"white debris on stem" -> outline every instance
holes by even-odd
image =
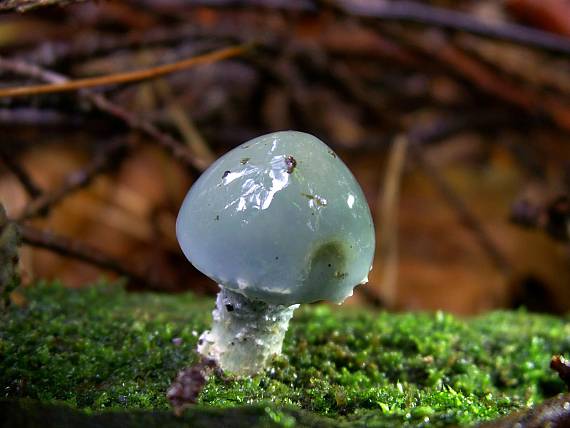
[[[213,317],[212,329],[206,331],[200,336],[197,349],[199,353],[209,358],[214,359],[223,370],[239,376],[251,375],[259,372],[268,366],[269,361],[274,355],[281,355],[283,340],[294,311],[299,305],[286,306],[269,304],[256,300],[251,300],[241,294],[231,291],[221,286],[221,289],[217,296],[215,309],[212,313]]]

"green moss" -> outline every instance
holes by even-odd
[[[570,353],[570,324],[563,319],[529,314],[523,311],[494,313],[467,321],[443,313],[398,315],[316,305],[307,306],[296,313],[285,341],[283,354],[266,373],[249,379],[230,381],[212,378],[202,392],[200,408],[248,408],[248,415],[256,415],[248,405],[258,410],[260,422],[287,427],[300,423],[299,415],[334,418],[334,423],[350,426],[439,425],[465,425],[492,418],[535,403],[564,390],[563,384],[547,367],[553,353]],[[0,316],[0,383],[2,398],[13,399],[25,397],[47,402],[62,402],[79,409],[137,409],[168,410],[165,391],[178,370],[195,362],[194,348],[200,332],[208,327],[213,302],[190,295],[127,294],[119,287],[98,286],[79,291],[51,284],[25,289],[26,305],[12,308]]]

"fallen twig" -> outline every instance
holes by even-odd
[[[25,96],[59,92],[72,91],[82,89],[151,79],[187,69],[199,65],[211,63],[236,56],[245,52],[245,46],[238,46],[226,48],[173,63],[153,67],[145,69],[90,78],[71,80],[66,79],[52,84],[27,86],[10,88],[0,88],[0,98]],[[0,57],[0,69],[5,60]]]
[[[117,260],[103,253],[99,250],[91,246],[81,242],[46,230],[42,230],[26,224],[19,224],[23,243],[32,246],[46,249],[58,254],[85,262],[116,273],[125,277],[130,281],[144,285],[146,289],[153,290],[163,291],[176,288],[173,285],[160,282],[150,278],[148,274],[134,270],[125,266],[125,261]]]
[[[111,167],[112,165],[128,147],[129,143],[121,139],[110,144],[97,154],[89,164],[80,170],[69,175],[58,189],[52,192],[46,193],[32,200],[21,215],[19,221],[25,220],[35,216],[45,214],[48,210],[70,194],[83,188],[89,184],[94,178]]]
[[[170,86],[163,80],[158,80],[154,86],[157,93],[165,102],[167,106],[167,110],[170,121],[175,125],[195,156],[203,160],[205,163],[210,164],[216,160],[216,156],[203,137],[190,116],[174,98]]]
[[[42,192],[40,188],[34,181],[30,176],[19,164],[11,155],[5,147],[0,144],[0,158],[6,166],[14,175],[19,181],[23,187],[30,197],[35,198],[39,196]]]
[[[437,169],[425,155],[421,147],[417,144],[412,144],[410,148],[414,159],[433,182],[442,195],[454,210],[459,218],[462,224],[472,232],[481,247],[489,257],[497,269],[505,275],[509,274],[512,270],[511,264],[486,231],[477,218],[471,211],[463,200],[453,189],[448,183],[446,179],[441,175]]]

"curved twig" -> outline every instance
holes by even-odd
[[[153,67],[141,70],[137,70],[97,77],[73,80],[67,80],[45,85],[37,85],[0,89],[0,98],[25,96],[50,93],[71,91],[89,88],[151,79],[187,69],[199,65],[215,62],[242,54],[245,50],[245,46],[239,46],[221,49],[216,51],[168,64]],[[0,58],[0,68],[5,60]]]

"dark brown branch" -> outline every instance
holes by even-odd
[[[169,135],[161,131],[153,124],[143,121],[135,114],[110,101],[102,95],[83,90],[79,92],[80,96],[84,98],[101,111],[114,117],[133,129],[149,137],[168,150],[174,158],[178,160],[193,171],[198,172],[204,170],[208,165],[199,158],[193,156],[188,147],[183,143]],[[9,59],[0,58],[0,70],[30,77],[43,81],[53,83],[61,83],[67,81],[67,77],[49,70],[44,69],[22,61]]]
[[[0,159],[10,171],[14,174],[30,197],[37,198],[42,192],[40,188],[34,181],[30,176],[20,165],[13,157],[9,152],[1,143],[0,145]]]
[[[135,114],[108,100],[104,96],[86,93],[82,95],[87,98],[100,110],[124,122],[127,126],[148,136],[169,151],[174,158],[180,161],[188,167],[194,172],[200,172],[206,169],[208,165],[201,159],[194,156],[189,150],[188,146],[168,134],[164,133],[151,123],[143,121]]]
[[[431,6],[421,3],[401,0],[397,1],[380,1],[374,2],[359,0],[324,0],[323,3],[328,4],[348,15],[379,20],[409,22],[438,27],[451,30],[461,31],[485,37],[502,40],[564,54],[570,55],[570,39],[521,25],[512,23],[492,24],[486,23],[465,13]]]
[[[48,212],[52,207],[71,194],[85,187],[91,183],[93,179],[110,168],[114,162],[118,160],[128,147],[129,144],[123,140],[118,140],[108,145],[99,153],[95,157],[92,162],[80,170],[69,175],[58,189],[52,192],[44,194],[31,201],[18,220],[24,220],[38,215],[42,215]]]
[[[253,6],[310,12],[318,12],[320,6],[326,6],[331,7],[344,15],[377,21],[406,22],[475,34],[484,37],[511,42],[548,51],[570,55],[570,40],[564,37],[518,24],[510,23],[493,24],[484,22],[466,13],[432,6],[422,3],[402,0],[394,1],[342,0],[316,0],[315,2],[303,1],[249,0],[195,0],[192,5],[204,5],[216,7],[249,7]],[[187,2],[180,0],[179,6],[187,6]],[[170,1],[170,6],[175,6],[177,2]]]
[[[175,289],[172,285],[163,283],[150,278],[146,273],[141,272],[125,267],[125,262],[117,260],[105,254],[93,247],[75,240],[44,230],[38,229],[30,225],[22,224],[20,226],[23,243],[32,246],[46,249],[63,256],[73,258],[89,264],[97,266],[103,269],[111,271],[125,277],[130,281],[144,285],[146,289],[161,290]]]

